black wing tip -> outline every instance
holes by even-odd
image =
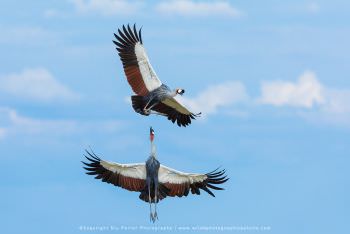
[[[218,166],[217,168],[210,172],[206,174],[206,175],[214,173],[223,166],[220,166],[222,165]]]
[[[126,24],[124,24],[119,28],[117,30],[119,35],[118,35],[115,33],[114,32],[114,37],[120,42],[127,42],[122,44],[130,44],[135,44],[139,41],[142,45],[142,35],[141,37],[142,25],[139,30],[138,32],[137,29],[136,23],[130,25],[130,23]]]
[[[222,184],[229,180],[225,174],[226,170],[225,169],[219,170],[221,166],[206,174],[204,174],[208,177],[203,181],[199,183],[195,183],[191,185],[191,190],[192,194],[196,194],[200,196],[199,189],[201,189],[205,191],[210,195],[213,197],[216,197],[214,193],[210,189],[217,190],[225,190],[224,188],[218,187],[214,185],[221,184]]]
[[[200,112],[196,114],[192,113],[190,114],[190,118],[193,119],[197,119],[195,118],[201,117],[202,112]]]
[[[90,148],[90,151],[86,149],[85,148],[85,153],[86,151],[87,155],[83,154],[84,156],[88,161],[88,162],[81,161],[81,163],[85,165],[86,166],[91,167],[95,167],[95,165],[100,163],[101,159],[99,158],[91,148],[92,147],[88,147]],[[83,168],[87,170],[84,166]]]
[[[195,120],[197,117],[201,117],[202,112],[200,112],[196,114],[192,113],[188,115],[185,116],[188,118],[184,119],[181,119],[177,117],[176,120],[177,120],[176,122],[179,127],[185,127],[189,126],[192,122],[191,119]],[[176,121],[172,122],[175,123],[175,122]]]
[[[86,148],[85,151],[87,153],[92,157],[98,159],[96,160],[101,160],[92,149],[89,145],[89,148],[91,152],[89,152]]]
[[[206,186],[209,188],[216,190],[224,190],[224,188],[218,187],[214,185],[222,184],[228,181],[230,178],[227,177],[225,169],[219,170],[221,167],[221,166],[206,174],[207,177],[206,182]]]
[[[174,119],[174,120],[171,121],[173,122],[174,124],[176,120],[176,124],[180,127],[185,127],[189,126],[192,122],[191,123],[191,119],[195,119],[192,116],[192,114],[186,115],[182,114],[178,114]]]

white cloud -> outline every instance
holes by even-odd
[[[216,85],[211,86],[201,92],[197,97],[193,98],[189,98],[181,96],[179,96],[176,98],[193,112],[202,112],[203,116],[211,114],[215,114],[219,108],[223,107],[227,107],[237,103],[246,101],[248,98],[244,85],[242,83],[234,81],[229,81],[224,83]]]
[[[4,128],[0,128],[0,140],[4,138],[6,133],[6,129]]]
[[[320,5],[318,3],[314,2],[311,2],[306,5],[306,9],[309,13],[313,13],[314,14],[319,12],[320,10]]]
[[[305,71],[296,82],[278,81],[273,81],[263,82],[261,89],[261,96],[258,100],[258,103],[272,105],[278,107],[285,106],[289,106],[297,108],[303,108],[304,111],[298,111],[298,114],[307,120],[317,123],[327,123],[336,124],[344,126],[350,126],[350,89],[337,89],[325,86],[319,82],[314,72],[310,71]]]
[[[41,47],[44,45],[51,45],[55,44],[59,41],[57,33],[50,31],[40,27],[19,26],[17,27],[5,27],[0,25],[0,31],[2,32],[2,36],[0,38],[0,44],[15,44],[21,46],[21,47],[29,45],[37,45]]]
[[[324,102],[323,91],[323,87],[317,79],[315,74],[311,71],[305,71],[299,78],[297,82],[277,81],[273,81],[263,82],[261,89],[262,94],[258,101],[260,103],[266,104],[270,104],[276,106],[293,106],[298,107],[311,108],[317,104],[321,104]]]
[[[125,123],[120,122],[115,120],[93,121],[62,120],[58,119],[40,119],[28,117],[21,115],[15,110],[10,108],[0,107],[0,139],[13,136],[35,136],[45,138],[53,138],[58,136],[62,136],[66,135],[71,136],[75,134],[91,134],[91,132],[96,133],[112,133],[118,131],[125,126]]]
[[[350,90],[348,89],[337,89],[327,88],[324,93],[325,99],[324,105],[322,105],[322,110],[327,112],[334,113],[342,114],[343,113],[350,113]]]
[[[75,127],[75,123],[73,121],[57,120],[42,120],[25,117],[18,114],[15,110],[8,108],[0,108],[0,121],[6,126],[2,126],[6,131],[6,132],[10,134],[18,133],[35,134],[50,133],[50,132],[54,134],[59,133],[69,133],[74,132]]]
[[[45,16],[43,17],[49,18],[56,17],[61,15],[60,12],[54,9],[46,9],[43,14]]]
[[[23,71],[19,73],[15,73],[3,76],[0,77],[0,94],[2,93],[25,99],[29,99],[41,101],[58,101],[65,100],[63,101],[76,100],[79,98],[79,95],[75,93],[55,79],[51,73],[45,69],[41,68],[36,68],[34,69],[28,69]]]
[[[161,13],[166,14],[189,16],[208,16],[212,15],[221,16],[237,17],[241,15],[241,12],[232,6],[229,2],[225,1],[202,1],[182,0],[174,1],[165,1],[160,3],[156,6],[156,10]]]
[[[143,4],[139,1],[116,0],[70,0],[74,5],[76,9],[79,13],[96,13],[101,14],[106,16],[121,15],[128,15],[133,14],[139,11]]]
[[[316,109],[313,113],[303,114],[306,119],[311,120],[314,122],[323,123],[325,122],[337,125],[350,127],[350,89],[341,89],[327,88],[324,92],[325,102],[321,105],[319,109]]]

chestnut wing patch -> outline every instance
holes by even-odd
[[[204,190],[212,196],[216,197],[210,189],[219,190],[223,190],[223,188],[215,186],[217,184],[221,184],[226,182],[230,178],[226,178],[225,170],[218,171],[218,169],[206,174],[193,174],[180,172],[170,168],[161,165],[159,173],[159,182],[169,189],[168,196],[177,196],[179,197],[186,196],[190,193],[200,195],[200,190]]]
[[[88,162],[81,162],[86,165],[85,170],[87,170],[86,174],[91,175],[95,175],[95,179],[100,179],[104,182],[123,188],[130,191],[142,191],[145,187],[146,171],[144,163],[134,164],[121,164],[109,162],[102,160],[92,152],[86,151],[89,156],[85,156]]]
[[[126,28],[123,24],[122,30],[118,28],[118,34],[114,34],[116,41],[112,41],[115,45],[123,65],[124,71],[128,82],[134,92],[138,95],[144,96],[161,85],[162,84],[155,73],[150,63],[142,42],[141,29],[137,32],[135,24],[132,29],[128,24]]]

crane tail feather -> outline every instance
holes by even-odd
[[[155,201],[155,195],[154,190],[152,185],[150,189],[151,192],[150,194],[151,196],[151,203],[157,203],[161,200],[167,197],[170,191],[167,187],[160,183],[158,185],[158,192],[157,201]],[[140,195],[139,196],[140,199],[148,203],[149,203],[149,199],[148,188],[147,184],[143,190],[142,190]]]
[[[148,115],[143,111],[145,106],[146,106],[146,101],[144,97],[139,95],[133,95],[132,97],[131,95],[132,106],[135,112],[136,112],[143,115]]]

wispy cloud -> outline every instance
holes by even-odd
[[[238,103],[243,102],[249,99],[248,95],[246,92],[245,86],[240,82],[234,81],[230,81],[216,85],[211,86],[202,91],[197,97],[191,98],[180,96],[176,98],[186,106],[192,111],[197,112],[202,112],[203,116],[217,113],[220,108],[232,106],[234,104]]]
[[[44,17],[48,18],[57,17],[62,15],[60,12],[60,11],[53,9],[46,9],[43,13]]]
[[[87,13],[92,13],[99,14],[107,16],[122,15],[128,15],[137,13],[143,5],[143,2],[139,1],[116,0],[70,0],[74,5],[78,13],[86,14]]]
[[[321,106],[312,113],[304,114],[303,115],[305,118],[314,122],[322,123],[325,122],[337,125],[350,127],[350,89],[344,89],[324,88],[324,97],[325,101]]]
[[[46,45],[57,44],[59,40],[57,33],[45,29],[41,27],[33,26],[16,26],[8,27],[0,25],[0,31],[2,32],[2,36],[0,38],[0,44],[15,44],[21,46],[34,45],[38,45],[42,46],[44,42]]]
[[[307,3],[306,8],[306,10],[310,13],[314,14],[319,13],[321,8],[320,9],[320,5],[316,2],[309,2],[311,3]]]
[[[34,68],[25,70],[19,73],[14,73],[6,75],[0,76],[0,94],[9,95],[20,98],[33,100],[46,102],[57,101],[70,101],[79,99],[79,95],[71,90],[67,87],[54,78],[54,77],[50,72],[43,68]]]
[[[4,138],[6,133],[6,132],[5,128],[0,128],[0,140]]]
[[[14,134],[18,133],[25,134],[34,134],[51,133],[55,134],[60,133],[60,134],[65,133],[70,133],[74,132],[76,128],[76,124],[72,121],[60,120],[43,120],[35,119],[19,115],[16,110],[9,108],[0,108],[0,119],[3,125],[4,126],[0,126],[5,130],[7,134]]]
[[[165,1],[160,3],[156,6],[156,10],[161,13],[169,15],[169,14],[173,15],[192,16],[219,16],[238,17],[242,15],[242,13],[228,2],[226,1],[202,1],[182,0],[174,1]]]
[[[314,105],[323,103],[324,101],[322,86],[316,78],[316,75],[311,71],[305,71],[299,78],[297,82],[279,81],[266,81],[262,83],[261,90],[262,94],[258,101],[260,103],[266,104],[270,104],[276,106],[291,106],[308,108],[312,108]]]
[[[14,109],[2,107],[0,107],[0,138],[4,138],[14,136],[36,136],[44,138],[46,137],[53,138],[57,136],[70,136],[79,134],[90,133],[109,133],[119,131],[125,124],[120,121],[114,120],[90,121],[86,121],[54,119],[47,119],[33,118],[21,115]]]
[[[338,114],[345,113],[350,113],[350,89],[341,89],[327,88],[324,93],[325,99],[324,105],[322,107],[323,110],[327,112],[334,113],[340,113]]]

